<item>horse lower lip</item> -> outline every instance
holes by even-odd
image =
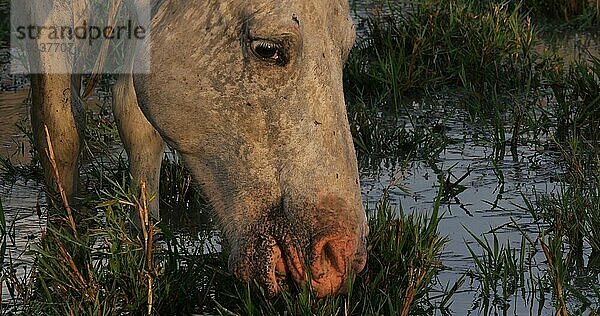
[[[289,247],[285,253],[286,257],[286,268],[290,278],[294,280],[296,283],[301,284],[308,280],[306,274],[305,276],[304,268],[302,264],[302,260],[300,256],[301,256],[293,247]]]
[[[277,243],[273,248],[273,269],[274,277],[277,283],[278,290],[289,290],[294,283],[300,284],[306,281],[306,279],[302,278],[303,272],[303,268],[300,264],[301,261],[299,255],[294,248],[288,244],[283,244]]]
[[[280,254],[279,258],[275,258],[275,272],[276,274],[287,275],[288,270],[286,265],[285,260],[283,257],[283,254]]]
[[[288,291],[292,282],[290,278],[289,269],[286,260],[285,255],[280,245],[276,244],[273,248],[273,253],[272,257],[273,261],[273,267],[272,271],[273,275],[270,277],[271,281],[277,283],[270,286],[275,289],[275,294],[281,293],[283,291]]]

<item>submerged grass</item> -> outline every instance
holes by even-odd
[[[513,285],[522,293],[521,297],[526,305],[532,307],[536,299],[539,307],[543,305],[546,296],[549,292],[557,315],[567,315],[596,314],[599,309],[600,292],[595,284],[600,273],[598,241],[600,210],[600,178],[597,141],[586,140],[572,136],[597,131],[597,127],[591,128],[586,124],[569,126],[569,141],[555,140],[554,145],[562,158],[556,163],[561,163],[565,172],[557,175],[560,185],[558,191],[536,195],[532,201],[524,197],[527,208],[536,227],[519,228],[519,224],[512,222],[522,234],[521,249],[517,252],[509,246],[501,246],[495,233],[492,241],[472,235],[484,254],[478,256],[472,247],[467,246],[476,265],[476,277],[480,280],[479,293],[484,299],[484,308],[498,307],[505,312],[510,307],[509,300],[517,300]],[[494,298],[487,303],[487,297]],[[538,315],[545,314],[539,309]],[[540,275],[534,276],[534,271]],[[528,250],[524,252],[524,245]]]
[[[130,215],[137,212],[143,224],[148,217],[145,200],[127,191],[125,184],[112,183],[112,188],[106,190],[104,202],[96,206],[100,213],[87,219],[87,230],[74,234],[69,227],[50,225],[43,239],[32,251],[36,259],[35,268],[36,277],[32,288],[31,301],[26,312],[49,315],[107,315],[127,313],[142,314],[156,314],[193,313],[209,301],[210,271],[206,271],[205,263],[216,255],[209,253],[190,253],[176,245],[176,240],[152,241],[160,235],[165,236],[152,220],[142,227],[145,233],[138,235],[130,233],[134,222]]]
[[[351,132],[353,136],[354,144],[358,154],[359,160],[363,163],[377,164],[376,162],[383,159],[399,161],[405,161],[419,159],[435,159],[445,147],[447,141],[443,129],[436,125],[428,126],[420,126],[410,121],[400,121],[388,118],[395,115],[383,114],[377,102],[359,99],[347,106]]]
[[[563,24],[566,23],[567,26],[573,26],[580,29],[588,27],[597,27],[600,20],[600,2],[596,0],[548,0],[543,2],[534,0],[524,0],[522,3],[523,7],[538,18],[544,18],[551,21],[553,20]]]
[[[600,140],[597,132],[600,125],[600,59],[596,56],[590,54],[586,59],[578,61],[568,66],[566,70],[556,69],[549,73],[549,77],[548,81],[556,101],[555,109],[553,111],[554,119],[556,122],[556,137],[558,141],[564,143],[576,138],[585,140],[593,144],[597,144]]]
[[[491,127],[490,140],[494,145],[497,159],[503,159],[507,144],[514,159],[521,144],[538,141],[540,134],[565,140],[571,127],[588,125],[592,135],[597,124],[598,67],[599,63],[595,54],[570,65],[554,50],[541,53],[544,41],[537,30],[544,28],[530,17],[537,14],[526,2],[457,0],[447,1],[422,0],[406,2],[372,1],[378,10],[360,18],[365,27],[357,46],[351,53],[345,69],[345,83],[348,88],[348,100],[377,100],[377,110],[406,108],[406,99],[439,94],[455,95],[455,103],[467,110],[473,122]],[[569,1],[562,1],[564,5],[569,5]]]
[[[539,286],[540,282],[535,274],[534,267],[537,268],[535,254],[537,253],[536,246],[523,234],[519,246],[513,247],[510,242],[505,243],[500,241],[496,232],[491,233],[492,238],[491,242],[486,236],[478,237],[466,228],[476,244],[477,248],[467,242],[466,246],[475,264],[475,270],[473,274],[479,281],[475,306],[479,308],[482,314],[489,315],[493,311],[497,313],[508,313],[510,308],[514,308],[517,314],[516,306],[511,306],[511,302],[519,300],[523,306],[533,306],[536,296],[536,291],[545,289]],[[534,314],[531,308],[529,314]],[[476,250],[480,248],[481,254]]]
[[[346,85],[350,88],[349,100],[377,100],[375,108],[368,108],[366,123],[390,108],[413,127],[420,118],[406,111],[406,99],[443,93],[457,96],[453,106],[465,107],[475,124],[491,126],[489,143],[494,149],[491,160],[502,161],[508,146],[514,160],[518,160],[518,147],[528,143],[554,151],[561,158],[557,161],[567,172],[556,176],[563,183],[562,190],[552,195],[541,195],[527,204],[541,234],[534,239],[524,231],[520,249],[502,245],[495,234],[491,241],[484,237],[472,236],[484,254],[469,246],[479,284],[478,293],[483,300],[477,303],[487,315],[491,306],[499,312],[506,312],[519,291],[529,307],[536,299],[542,315],[545,295],[551,292],[557,315],[597,312],[598,291],[592,282],[598,275],[598,210],[600,191],[598,154],[600,117],[600,62],[596,53],[583,51],[574,62],[568,62],[554,49],[540,54],[543,39],[539,30],[546,36],[549,28],[542,20],[558,19],[570,26],[580,22],[580,29],[598,26],[598,5],[593,1],[482,1],[460,0],[444,1],[425,0],[405,2],[372,1],[377,9],[361,20],[365,27],[357,47],[351,54],[345,72]],[[389,143],[356,129],[357,144],[373,152],[386,152],[378,147]],[[446,200],[464,188],[457,182],[456,187],[442,175],[439,182],[447,187]],[[440,102],[442,110],[448,103]]]
[[[528,209],[538,226],[539,235],[538,240],[547,265],[546,275],[544,279],[545,286],[551,290],[557,315],[581,314],[589,311],[593,313],[598,311],[599,292],[594,284],[600,275],[598,234],[600,213],[600,176],[596,144],[581,141],[575,138],[570,140],[567,148],[561,148],[566,171],[559,192],[539,195],[534,203],[528,201]],[[579,133],[576,127],[574,132]]]

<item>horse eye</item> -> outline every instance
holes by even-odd
[[[280,44],[265,40],[254,40],[250,42],[250,47],[255,56],[265,61],[274,63],[281,66],[285,65],[287,61],[284,48],[281,44]]]

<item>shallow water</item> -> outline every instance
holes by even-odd
[[[382,163],[377,173],[370,170],[361,170],[362,191],[365,203],[372,209],[386,189],[389,193],[391,204],[407,213],[430,212],[438,191],[438,175],[446,176],[450,170],[455,179],[470,173],[461,183],[466,189],[440,208],[445,213],[439,227],[440,234],[450,238],[442,256],[443,269],[439,275],[440,284],[453,283],[468,271],[476,269],[465,244],[475,245],[467,230],[479,237],[495,230],[502,243],[509,242],[517,249],[523,235],[512,223],[518,223],[521,229],[533,236],[538,231],[526,209],[523,197],[534,199],[536,193],[556,192],[561,184],[556,181],[563,171],[555,154],[533,146],[520,146],[516,161],[509,155],[495,163],[489,158],[495,154],[490,145],[478,139],[475,125],[465,123],[465,116],[459,114],[438,117],[448,129],[447,136],[461,141],[448,145],[434,163],[435,167],[426,161],[413,161],[407,166]],[[22,255],[32,242],[38,239],[45,223],[44,217],[37,213],[45,204],[42,184],[32,181],[19,180],[11,183],[0,183],[0,197],[5,210],[8,223],[14,223],[15,239],[9,241],[9,254],[11,258],[28,259]],[[24,101],[28,94],[27,89],[15,92],[0,93],[0,157],[10,157],[13,163],[27,163],[29,159],[28,141],[23,133],[16,127],[17,123],[27,119],[28,109]],[[480,314],[477,295],[478,281],[468,277],[464,285],[453,298],[450,314],[457,315]],[[508,301],[509,307],[506,311],[498,310],[501,314],[527,315],[539,309],[537,300],[525,302],[521,299]],[[565,55],[580,53],[578,42],[590,39],[575,35],[565,41]],[[552,301],[548,299],[541,309],[543,315],[553,313]],[[598,51],[598,41],[586,44]],[[1,298],[6,301],[9,297],[4,287]],[[19,265],[23,277],[28,265]],[[420,104],[414,102],[413,107],[418,108]]]
[[[523,233],[533,240],[539,235],[539,229],[526,207],[525,199],[535,202],[537,195],[556,193],[560,190],[560,178],[564,171],[560,158],[556,153],[532,146],[518,146],[516,160],[510,154],[510,148],[506,148],[507,155],[501,161],[494,161],[494,151],[491,145],[480,140],[474,124],[467,124],[468,115],[448,115],[441,113],[433,119],[443,120],[443,125],[448,128],[447,137],[462,141],[449,144],[435,162],[435,167],[426,161],[412,161],[407,168],[383,162],[380,170],[376,173],[366,170],[361,170],[361,185],[365,202],[373,209],[386,190],[393,206],[406,213],[431,213],[439,188],[438,175],[444,178],[451,172],[453,181],[467,175],[460,183],[466,189],[447,203],[443,203],[440,209],[444,216],[439,226],[439,233],[449,239],[442,255],[443,268],[438,276],[441,289],[447,284],[452,285],[464,275],[470,275],[470,271],[476,271],[476,266],[466,245],[471,246],[477,255],[483,253],[470,233],[480,238],[485,237],[492,241],[492,232],[497,234],[500,244],[510,244],[512,249],[520,249]],[[532,291],[523,297],[516,294],[501,302],[490,297],[490,305],[482,304],[482,298],[477,296],[479,283],[474,277],[467,277],[465,283],[453,297],[453,303],[449,311],[451,315],[507,314],[518,315],[551,315],[555,312],[551,293],[545,291],[545,301],[540,302],[539,289],[527,288]],[[566,64],[600,58],[600,34],[565,31],[543,35],[544,40],[534,48],[539,55],[554,51],[565,60]],[[385,15],[387,11],[376,1],[352,0],[355,21],[360,21],[361,17]],[[525,274],[537,277],[544,275],[546,267],[539,268],[535,265]],[[359,43],[366,30],[364,24],[358,23]],[[543,264],[546,260],[539,251],[534,257],[536,262]],[[450,102],[443,107],[458,109],[461,105]],[[422,104],[415,102],[411,108],[418,109]],[[592,300],[591,305],[597,309],[599,302]],[[600,282],[597,276],[591,282]]]
[[[524,146],[520,147],[517,162],[509,155],[494,166],[490,157],[494,154],[489,145],[476,139],[474,128],[465,123],[465,118],[458,115],[441,115],[438,119],[447,129],[447,136],[460,141],[449,145],[434,163],[435,168],[425,161],[413,161],[408,168],[383,163],[378,171],[361,170],[363,197],[371,209],[391,183],[397,184],[388,189],[391,204],[409,213],[430,211],[438,191],[438,174],[446,175],[450,171],[457,179],[469,172],[471,173],[460,183],[467,188],[450,202],[443,204],[442,209],[445,214],[439,228],[442,235],[449,237],[449,242],[444,251],[442,258],[444,268],[439,277],[441,284],[456,282],[466,271],[475,269],[464,241],[473,244],[473,238],[467,233],[467,229],[479,236],[499,227],[498,234],[503,241],[509,240],[516,248],[521,239],[521,233],[512,226],[512,220],[526,227],[532,221],[529,213],[522,208],[524,204],[522,194],[532,198],[534,192],[542,193],[556,190],[557,162],[552,154]],[[44,205],[43,186],[33,181],[0,184],[0,197],[4,205],[8,222],[15,222],[16,239],[10,244],[9,253],[12,258],[25,258],[22,254],[34,240],[38,238],[44,226],[44,218],[37,214],[39,207]],[[6,148],[2,155],[10,154],[14,151],[13,138],[24,141],[24,137],[14,124],[26,118],[28,111],[22,101],[27,95],[26,90],[0,98],[0,117],[10,117],[9,123],[3,125],[0,143]],[[476,281],[468,281],[454,298],[452,313],[456,315],[467,315],[472,308],[477,285]],[[528,313],[529,306],[517,303],[513,308],[517,315]],[[8,299],[6,289],[3,293],[4,300]],[[419,108],[420,103],[413,103],[414,108]],[[535,233],[535,226],[530,230]]]
[[[0,157],[10,157],[14,163],[25,163],[29,158],[29,143],[23,132],[16,125],[23,122],[28,118],[29,109],[25,103],[30,91],[25,89],[14,92],[0,92]]]
[[[557,191],[559,184],[555,180],[561,171],[554,154],[526,146],[519,147],[516,162],[509,153],[502,161],[493,162],[494,152],[489,145],[475,139],[473,127],[464,123],[467,119],[459,116],[447,118],[440,114],[439,118],[447,129],[447,136],[460,141],[449,145],[434,163],[435,167],[425,161],[414,161],[406,168],[390,168],[388,164],[384,164],[378,173],[364,171],[361,173],[363,197],[372,210],[387,188],[391,205],[409,214],[431,212],[439,189],[438,174],[445,179],[450,171],[453,176],[450,180],[455,181],[464,175],[468,174],[461,183],[466,189],[442,205],[439,211],[445,213],[439,227],[440,235],[450,238],[442,254],[443,268],[439,275],[439,280],[442,285],[455,282],[468,271],[475,271],[475,266],[466,244],[471,245],[476,252],[480,250],[468,231],[480,237],[493,231],[497,233],[501,243],[510,243],[513,248],[519,249],[522,233],[514,227],[513,222],[518,223],[523,231],[529,232],[532,238],[537,231],[530,214],[524,207],[523,197],[535,199],[535,193],[541,194]],[[451,308],[452,315],[467,315],[481,313],[473,306],[476,302],[477,281],[467,278],[465,284],[453,298],[454,302]],[[511,306],[506,312],[517,315],[530,314],[528,305],[521,302]],[[549,303],[542,314],[551,313],[553,307]]]
[[[44,189],[42,184],[35,181],[29,181],[17,178],[10,181],[0,181],[0,198],[5,214],[8,231],[7,249],[5,262],[12,262],[12,266],[17,269],[17,277],[21,279],[26,277],[30,271],[31,263],[31,257],[25,254],[32,242],[38,241],[45,226],[45,219],[41,211],[45,201]],[[29,142],[25,134],[18,126],[21,125],[26,126],[29,113],[29,108],[26,102],[30,90],[24,89],[13,92],[0,92],[0,158],[9,159],[14,164],[26,164],[31,160]],[[9,291],[3,282],[2,287],[2,301],[7,302],[10,297]]]

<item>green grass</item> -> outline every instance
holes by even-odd
[[[103,203],[97,205],[98,214],[86,219],[86,230],[80,229],[75,233],[65,225],[50,225],[44,239],[32,250],[36,260],[35,271],[36,277],[28,308],[32,314],[61,315],[67,314],[82,315],[96,314],[107,315],[127,313],[143,314],[149,307],[156,314],[191,313],[204,306],[210,306],[208,291],[212,285],[210,276],[212,271],[206,268],[206,263],[214,259],[218,254],[202,254],[200,249],[189,250],[178,245],[174,238],[155,244],[151,242],[153,236],[171,236],[168,231],[162,231],[152,223],[147,228],[156,232],[148,234],[149,243],[131,233],[132,221],[129,215],[132,208],[141,208],[138,198],[129,192],[124,184],[112,182],[104,194]]]
[[[296,296],[286,293],[275,301],[268,300],[262,293],[251,288],[242,288],[236,295],[242,299],[242,304],[236,312],[251,315],[272,315],[286,313],[293,315],[409,315],[429,314],[437,310],[443,309],[454,293],[452,290],[440,291],[434,287],[434,280],[440,265],[439,254],[447,240],[437,234],[437,227],[439,223],[438,202],[430,216],[398,214],[390,208],[385,196],[369,214],[370,235],[368,245],[370,253],[365,271],[357,275],[356,280],[350,285],[348,294],[340,297],[318,300],[311,296],[310,292],[305,290]]]
[[[467,243],[467,248],[475,264],[475,271],[472,272],[479,281],[477,292],[477,298],[482,300],[481,307],[483,314],[488,314],[494,309],[498,312],[508,312],[513,300],[521,300],[521,304],[526,306],[532,303],[539,283],[536,279],[532,266],[536,266],[534,254],[536,253],[535,246],[523,235],[519,247],[512,248],[510,244],[500,241],[496,232],[491,232],[492,238],[491,242],[486,236],[479,237],[466,229],[475,242],[477,248]],[[480,253],[475,249],[481,249]]]
[[[446,145],[447,140],[442,126],[432,125],[425,126],[422,122],[412,122],[408,120],[401,121],[392,119],[396,113],[382,113],[378,102],[358,99],[347,106],[351,131],[359,159],[363,165],[368,164],[374,164],[383,159],[398,161],[405,161],[417,159],[435,159]],[[413,113],[407,113],[409,120]]]
[[[463,0],[440,1],[424,0],[411,2],[371,1],[379,9],[369,16],[361,18],[366,27],[356,47],[351,53],[345,69],[345,83],[352,106],[363,103],[373,104],[375,108],[366,106],[366,120],[359,117],[357,127],[369,124],[359,124],[377,118],[372,114],[393,110],[413,123],[415,120],[408,109],[411,100],[422,98],[436,99],[438,95],[454,96],[454,102],[469,113],[469,119],[490,129],[488,142],[493,143],[496,161],[503,158],[509,150],[515,160],[520,145],[537,142],[541,137],[555,137],[564,142],[573,134],[573,127],[584,133],[587,140],[596,135],[600,65],[597,55],[586,53],[584,47],[582,55],[574,64],[567,64],[554,43],[546,43],[538,31],[547,27],[531,17],[542,13],[531,7],[531,3]],[[372,129],[357,130],[356,146],[363,151],[386,152],[385,148],[377,148],[388,143],[377,139],[391,136],[373,132]],[[439,109],[447,108],[447,102],[440,102]],[[550,48],[542,54],[540,47]],[[564,6],[572,1],[563,1]]]
[[[28,118],[22,121],[17,123],[17,128],[19,132],[26,136],[26,140],[18,142],[12,141],[21,149],[9,157],[0,156],[0,182],[14,182],[18,179],[24,178],[38,180],[42,179],[42,172],[37,152],[32,149],[31,144],[33,144],[33,137]],[[28,164],[23,165],[23,164],[16,165],[10,160],[15,156],[25,157],[29,154],[31,158]],[[26,142],[30,149],[30,153],[25,153]],[[25,103],[29,102],[29,98]]]
[[[559,315],[581,314],[587,311],[597,311],[598,307],[594,301],[600,297],[596,281],[600,271],[598,263],[599,245],[598,235],[600,212],[600,170],[595,151],[589,143],[584,143],[577,139],[571,139],[568,148],[561,148],[563,159],[566,165],[566,171],[559,192],[537,195],[535,203],[528,202],[528,208],[538,227],[539,235],[537,239],[547,264],[547,271],[542,283],[551,290],[555,307]]]
[[[377,103],[380,110],[406,108],[406,101],[425,96],[435,100],[438,94],[455,96],[455,102],[468,112],[471,121],[482,122],[493,129],[489,141],[494,143],[497,160],[505,156],[505,145],[509,142],[513,156],[522,142],[521,135],[530,131],[527,123],[535,119],[535,112],[531,110],[543,88],[544,76],[551,65],[551,57],[540,55],[535,48],[540,42],[536,26],[520,7],[501,3],[487,2],[484,6],[480,1],[468,0],[435,1],[424,0],[409,3],[381,2],[384,14],[366,17],[363,22],[366,26],[364,38],[351,53],[345,69],[345,83],[351,92],[348,96],[348,100],[382,100]]]
[[[0,239],[1,237],[0,246],[0,268],[2,272],[1,275],[4,276],[0,278],[0,284],[2,284],[6,281],[4,277],[6,274],[5,270],[6,254],[8,236],[7,223],[3,206],[2,205],[2,201],[0,198]]]
[[[26,304],[21,307],[25,313],[52,315],[107,315],[127,313],[144,314],[150,307],[153,314],[215,313],[249,315],[271,315],[288,313],[294,315],[364,315],[387,314],[402,315],[428,313],[441,307],[438,302],[448,302],[453,292],[438,294],[436,300],[431,299],[435,276],[440,265],[439,255],[446,241],[436,233],[440,218],[437,201],[431,216],[399,214],[390,207],[385,197],[369,214],[370,237],[368,242],[370,253],[366,268],[350,286],[349,294],[323,300],[316,299],[308,289],[298,289],[298,294],[285,293],[274,300],[268,299],[259,287],[238,282],[225,270],[227,251],[202,253],[202,249],[190,248],[164,226],[151,223],[146,229],[159,241],[147,243],[129,232],[133,223],[129,216],[131,209],[142,209],[140,199],[127,190],[127,185],[106,179],[107,184],[96,206],[97,214],[85,219],[87,229],[79,229],[75,232],[68,226],[64,210],[56,209],[63,219],[50,226],[42,240],[32,250],[35,259],[33,284],[22,285],[30,290],[18,298]],[[208,242],[210,235],[201,235],[197,244]],[[213,245],[216,250],[222,245]]]
[[[237,282],[227,270],[227,243],[215,241],[216,227],[208,217],[210,212],[195,187],[190,185],[190,175],[175,159],[164,159],[160,192],[162,209],[177,214],[158,224],[151,224],[156,243],[148,243],[130,231],[133,224],[132,210],[140,209],[140,197],[130,190],[125,160],[117,153],[107,154],[116,139],[115,126],[104,114],[105,103],[96,110],[88,112],[86,118],[88,126],[84,143],[83,166],[88,194],[75,210],[75,216],[81,222],[75,232],[68,224],[68,215],[61,203],[51,206],[53,216],[59,216],[48,228],[43,238],[30,250],[36,263],[25,279],[15,279],[14,264],[5,264],[4,285],[22,290],[13,292],[10,304],[18,304],[21,313],[52,315],[124,314],[146,314],[151,300],[152,314],[186,314],[193,313],[255,315],[275,314],[316,315],[428,314],[435,310],[447,307],[458,285],[446,289],[438,288],[435,277],[441,265],[439,256],[446,239],[438,235],[437,228],[440,218],[438,201],[429,217],[422,214],[406,214],[390,207],[386,195],[368,214],[371,233],[368,242],[370,254],[365,271],[356,276],[348,294],[323,300],[316,299],[308,288],[298,288],[273,300],[266,297],[259,286]],[[370,121],[366,126],[383,135],[399,135],[393,126],[379,121]],[[394,144],[380,155],[400,152],[393,149]],[[203,244],[212,250],[203,254]],[[385,136],[377,141],[394,140]],[[26,177],[25,172],[12,177]],[[18,233],[13,231],[2,236]]]
[[[491,8],[481,9],[478,1],[464,0],[446,1],[416,1],[408,8],[394,2],[385,2],[385,9],[390,12],[382,16],[367,17],[367,40],[362,41],[351,55],[346,70],[346,79],[351,90],[385,95],[392,105],[398,104],[403,95],[439,90],[443,86],[455,86],[464,88],[479,98],[493,90],[524,91],[538,79],[532,70],[538,57],[533,50],[537,40],[535,28],[518,8],[512,9],[505,5],[493,4]]]
[[[568,63],[550,43],[550,50],[543,54],[537,52],[551,26],[541,23],[547,19],[560,19],[565,26],[578,21],[588,27],[597,23],[597,9],[583,5],[581,1],[519,2],[502,3],[459,0],[441,2],[424,0],[406,3],[375,1],[384,8],[363,20],[367,28],[363,39],[352,53],[345,71],[350,100],[375,100],[375,108],[367,107],[364,121],[372,120],[389,109],[401,121],[415,122],[423,117],[413,114],[407,100],[435,99],[439,94],[453,96],[458,100],[452,104],[444,100],[437,105],[440,112],[449,107],[461,107],[467,111],[474,125],[488,135],[487,143],[494,149],[491,160],[502,161],[508,148],[516,161],[519,146],[528,145],[542,146],[560,155],[556,163],[565,166],[566,173],[557,179],[563,183],[563,190],[553,195],[541,195],[529,204],[529,209],[538,226],[540,236],[534,237],[524,233],[520,249],[501,244],[494,233],[492,242],[484,237],[473,236],[482,254],[469,247],[475,266],[474,274],[479,282],[478,294],[483,300],[477,303],[487,315],[492,307],[497,311],[505,311],[519,295],[527,298],[522,304],[531,305],[534,299],[544,301],[549,292],[558,314],[579,314],[597,309],[598,288],[593,285],[599,262],[597,233],[599,213],[598,160],[599,139],[600,65],[597,55],[583,51],[574,63]],[[358,130],[353,132],[361,137],[355,143],[375,152],[386,152],[378,147],[389,143]],[[446,200],[464,188],[459,182],[455,183],[440,175],[439,182]],[[533,275],[531,264],[539,265],[539,275]],[[579,7],[569,7],[573,3]]]
[[[540,194],[531,199],[524,199],[536,229],[529,224],[522,225],[513,221],[512,225],[516,226],[522,235],[521,247],[516,249],[502,244],[495,232],[492,232],[493,241],[471,234],[483,254],[478,254],[473,246],[467,246],[476,265],[475,277],[480,281],[478,292],[484,300],[484,308],[493,307],[503,311],[511,306],[511,302],[521,300],[524,306],[531,306],[535,300],[542,305],[546,297],[550,297],[557,315],[578,315],[598,312],[599,289],[596,283],[600,271],[598,230],[600,229],[600,171],[597,153],[597,142],[584,141],[580,138],[574,138],[565,143],[555,142],[561,156],[557,163],[564,164],[565,172],[558,175],[559,191]]]
[[[598,56],[589,55],[589,60],[581,60],[571,65],[567,66],[565,70],[558,69],[549,74],[548,82],[556,99],[556,107],[553,112],[557,124],[556,131],[556,136],[559,141],[564,142],[572,138],[582,138],[589,142],[596,143],[600,140],[597,132],[600,121],[600,60]]]
[[[566,171],[556,177],[562,184],[561,191],[529,201],[527,207],[538,229],[532,232],[519,228],[524,236],[519,246],[507,245],[496,234],[472,237],[476,243],[468,245],[476,284],[474,304],[484,314],[507,311],[512,304],[541,305],[549,298],[559,315],[597,313],[600,290],[594,283],[600,267],[600,190],[598,152],[600,117],[600,61],[591,54],[569,64],[553,49],[542,55],[535,49],[548,29],[541,18],[593,25],[599,21],[593,7],[568,7],[572,1],[535,2],[454,0],[448,1],[423,0],[409,3],[408,9],[395,2],[381,2],[387,14],[374,14],[366,18],[367,32],[352,53],[344,71],[350,124],[361,166],[378,168],[383,160],[399,162],[404,166],[419,160],[434,165],[448,145],[456,140],[448,139],[444,120],[433,113],[461,112],[493,152],[489,158],[496,166],[509,149],[515,160],[518,146],[533,145],[558,155],[556,163]],[[19,306],[24,314],[146,314],[150,296],[155,314],[191,313],[256,315],[273,314],[316,315],[349,314],[358,315],[427,314],[447,312],[453,296],[461,287],[464,277],[442,288],[435,279],[442,264],[440,254],[446,239],[437,233],[440,203],[447,203],[468,186],[460,175],[438,172],[439,195],[428,215],[406,213],[391,207],[386,193],[368,214],[370,229],[368,267],[357,276],[346,295],[317,301],[308,288],[296,289],[269,300],[258,286],[236,282],[227,270],[227,245],[214,238],[218,233],[200,193],[191,184],[191,177],[177,161],[170,158],[163,163],[160,193],[162,209],[177,214],[153,227],[157,242],[151,245],[130,233],[130,210],[138,207],[139,196],[129,191],[126,163],[119,155],[103,155],[118,137],[108,112],[110,100],[104,101],[96,112],[88,112],[83,171],[89,192],[83,204],[83,224],[76,234],[68,226],[52,225],[32,252],[36,259],[35,269],[18,278],[16,263],[6,259],[6,241],[1,248],[2,282],[11,290],[11,306]],[[0,165],[4,181],[35,177],[40,172],[36,165],[16,167],[7,160]],[[11,240],[16,232],[11,221],[0,217],[2,241]],[[108,92],[112,80],[107,76],[100,87]],[[197,245],[205,243],[210,251],[206,253]]]

